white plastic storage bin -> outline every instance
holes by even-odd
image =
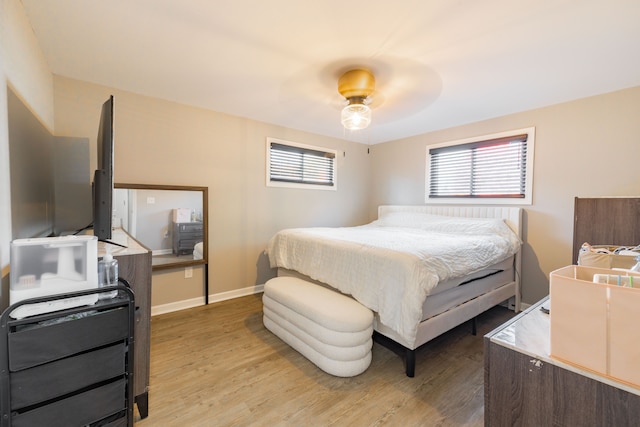
[[[57,237],[26,239],[17,239],[11,242],[10,305],[26,299],[46,296],[90,289],[98,287],[97,266],[97,236],[63,236]],[[21,306],[12,312],[11,317],[20,318],[67,308],[93,304],[98,300],[98,294],[90,295]]]

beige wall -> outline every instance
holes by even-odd
[[[553,270],[572,263],[573,204],[574,197],[605,196],[640,196],[640,86],[631,89],[520,113],[374,146],[371,151],[372,169],[371,202],[369,206],[369,218],[375,218],[377,206],[381,204],[424,204],[426,145],[532,126],[536,127],[533,204],[525,207],[524,223],[523,280],[523,301],[532,304],[548,294],[548,275]],[[602,245],[609,242],[590,242]]]
[[[0,267],[2,271],[2,297],[4,301],[8,292],[9,246],[11,239],[11,210],[9,160],[7,100],[7,86],[11,87],[49,131],[53,131],[53,79],[21,4],[19,0],[0,0]]]
[[[268,267],[268,262],[263,253],[269,238],[280,229],[288,227],[358,225],[368,220],[370,166],[367,145],[325,137],[130,93],[56,76],[54,82],[56,133],[60,135],[90,137],[92,145],[91,154],[94,169],[96,160],[95,147],[100,107],[110,94],[114,94],[115,114],[115,182],[205,186],[209,187],[209,284],[213,301],[217,295],[233,296],[252,291],[255,286],[263,283],[274,274]],[[266,137],[273,137],[338,150],[338,191],[304,190],[269,187],[265,185]],[[202,296],[202,287],[192,286],[193,279],[185,282],[183,269],[177,269],[172,278],[185,301]],[[167,288],[165,284],[156,286],[160,281],[154,276],[153,294]],[[166,298],[158,294],[156,300],[168,305]],[[162,280],[166,284],[167,274],[163,273]]]
[[[161,184],[200,185],[209,186],[209,275],[212,294],[230,295],[261,283],[271,274],[262,252],[269,237],[277,230],[285,227],[315,225],[355,225],[374,219],[378,204],[424,204],[425,145],[530,126],[536,126],[535,176],[533,205],[526,207],[523,279],[523,300],[532,304],[548,292],[548,272],[571,262],[573,200],[574,196],[640,196],[640,181],[637,177],[640,142],[640,87],[373,146],[368,156],[364,145],[319,136],[58,77],[54,79],[49,70],[19,0],[0,0],[0,171],[0,259],[4,292],[8,270],[11,229],[6,98],[6,86],[10,85],[41,121],[58,136],[91,137],[91,171],[95,168],[95,142],[100,106],[110,93],[116,95],[116,180],[122,182]],[[264,143],[267,136],[334,148],[346,155],[339,157],[338,192],[278,189],[265,187]],[[163,276],[160,288],[175,280],[175,287],[185,291],[184,299],[197,298],[194,282],[184,283],[183,269]],[[174,298],[165,299],[159,292],[155,298],[163,305]]]
[[[152,308],[152,315],[160,314],[197,306],[204,304],[204,278],[205,270],[204,266],[195,266],[191,268],[191,277],[187,278],[184,268],[172,270],[161,270],[153,273],[152,294],[151,302]]]

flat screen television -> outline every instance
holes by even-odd
[[[114,177],[114,99],[112,94],[107,101],[103,104],[100,118],[99,129],[97,137],[97,168],[94,173],[93,188],[93,226],[94,234],[99,240],[104,241],[111,239],[112,235],[112,220]]]

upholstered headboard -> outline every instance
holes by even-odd
[[[504,219],[507,225],[522,239],[522,209],[518,207],[501,207],[467,206],[432,205],[382,205],[378,207],[378,218],[382,217],[384,214],[392,212],[417,212],[435,215],[440,215],[458,217],[487,218]]]
[[[583,243],[587,242],[593,245],[634,246],[640,244],[640,197],[612,197],[582,198],[576,197],[574,209],[573,255],[572,262],[577,263],[579,250]]]

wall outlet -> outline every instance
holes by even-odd
[[[185,267],[185,278],[192,278],[193,276],[193,268],[191,267]]]
[[[155,197],[147,197],[147,204],[155,204]]]

